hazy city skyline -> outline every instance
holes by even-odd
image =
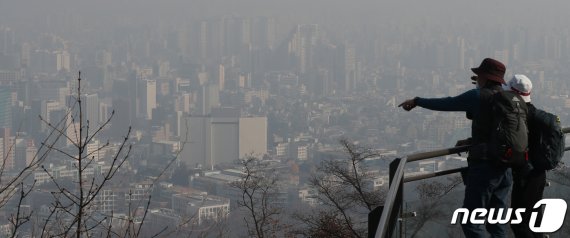
[[[453,96],[472,87],[470,69],[488,56],[506,63],[508,78],[515,73],[525,73],[533,82],[533,104],[560,116],[563,126],[570,126],[570,68],[570,17],[566,12],[570,4],[559,0],[546,3],[534,1],[468,1],[446,0],[423,1],[257,0],[167,0],[159,2],[148,0],[62,0],[46,1],[34,0],[12,1],[0,0],[0,153],[4,158],[0,172],[1,183],[25,170],[30,175],[22,181],[34,191],[25,199],[12,198],[0,203],[0,236],[8,234],[14,226],[6,219],[17,210],[19,201],[41,219],[48,217],[54,195],[81,190],[75,157],[79,156],[78,147],[87,156],[83,174],[97,182],[108,168],[112,171],[126,139],[130,153],[117,174],[99,193],[88,195],[96,198],[85,214],[104,219],[119,230],[126,220],[141,225],[142,208],[150,213],[145,228],[158,232],[168,224],[178,224],[173,234],[198,234],[190,232],[233,232],[247,235],[246,227],[240,223],[226,224],[224,219],[242,220],[247,214],[239,205],[241,201],[247,165],[264,175],[253,178],[273,178],[270,205],[284,206],[283,213],[302,211],[315,214],[323,210],[323,190],[315,186],[314,175],[331,176],[325,164],[350,161],[347,149],[362,149],[373,154],[354,170],[366,173],[366,191],[379,196],[388,183],[387,162],[395,157],[453,146],[457,140],[468,136],[470,123],[463,113],[439,113],[420,109],[410,113],[403,112],[395,106],[412,95],[435,97]],[[408,174],[421,174],[465,166],[465,157],[449,155],[409,166]],[[84,128],[89,120],[91,134],[96,126],[105,125],[85,146],[77,146],[79,113],[75,104],[80,98]],[[53,141],[52,152],[34,168],[34,155],[46,151],[44,139],[50,137],[51,125],[60,122],[66,125],[57,131],[63,139]],[[415,191],[406,200],[413,205],[419,202]],[[353,214],[358,222],[366,220],[358,211]],[[81,74],[81,95],[77,95],[79,70]],[[247,164],[250,155],[259,159]],[[24,225],[22,232],[34,232]],[[4,188],[16,189],[14,183]],[[564,188],[549,193],[563,193]]]

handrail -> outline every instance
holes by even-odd
[[[411,162],[423,160],[436,157],[458,153],[465,152],[469,149],[470,145],[464,145],[466,146],[461,146],[449,148],[438,150],[432,151],[413,154],[408,156],[408,158],[407,162]]]
[[[459,168],[440,171],[432,173],[425,174],[414,176],[404,178],[403,182],[406,183],[415,181],[420,180],[446,175],[455,173],[460,172],[467,169],[467,167],[463,167]]]
[[[384,206],[378,227],[376,231],[375,238],[379,238],[386,237],[389,227],[388,228],[389,218],[394,216],[393,211],[394,207],[393,204],[396,203],[396,198],[398,194],[398,190],[400,190],[400,186],[403,178],[405,163],[406,165],[406,158],[402,158],[398,163],[398,166],[394,174],[394,180],[390,182],[390,186],[389,190],[388,195],[385,201]]]
[[[395,159],[390,165],[390,178],[389,189],[386,200],[383,207],[381,216],[374,237],[377,238],[381,238],[385,237],[393,232],[395,224],[396,215],[394,207],[395,205],[400,206],[401,210],[403,183],[441,176],[460,172],[468,168],[466,167],[458,168],[430,173],[421,175],[404,178],[404,169],[407,162],[419,161],[432,158],[464,152],[468,150],[470,146],[465,144],[465,146],[461,146],[426,152],[413,154],[401,159]],[[562,132],[565,134],[570,133],[570,127],[562,128]],[[566,147],[564,151],[570,151],[570,147]],[[368,235],[371,237],[372,233]]]

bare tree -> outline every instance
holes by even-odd
[[[337,160],[325,160],[317,167],[315,175],[310,180],[310,186],[316,189],[319,194],[318,199],[322,206],[315,211],[311,211],[311,214],[297,214],[294,216],[306,226],[297,230],[296,233],[309,236],[318,237],[365,237],[367,232],[367,214],[382,203],[385,193],[374,189],[373,181],[378,178],[379,174],[363,165],[364,160],[379,156],[376,152],[368,148],[356,144],[346,139],[340,141],[344,153],[348,155],[347,159]]]
[[[68,110],[69,120],[62,118],[63,126],[59,127],[50,123],[43,119],[42,120],[47,126],[72,144],[72,151],[57,147],[54,143],[49,144],[41,143],[50,150],[55,151],[70,161],[75,172],[74,180],[71,184],[58,178],[53,173],[43,166],[43,171],[50,177],[53,184],[56,188],[52,193],[54,201],[50,209],[50,213],[43,226],[41,236],[53,237],[72,236],[79,237],[92,234],[95,229],[107,229],[105,223],[111,218],[109,214],[100,214],[96,216],[94,212],[97,208],[96,200],[102,190],[112,179],[127,160],[132,147],[128,142],[131,129],[129,127],[115,154],[111,158],[108,165],[98,173],[90,172],[95,164],[95,155],[111,145],[109,141],[88,152],[88,147],[99,135],[104,128],[109,124],[113,117],[114,110],[108,119],[99,126],[95,123],[85,120],[82,102],[81,85],[81,72],[77,80],[77,94],[73,98],[74,103]],[[74,133],[66,133],[70,129]]]
[[[29,208],[29,206],[24,204],[26,198],[29,197],[36,185],[36,181],[31,179],[30,176],[39,169],[52,150],[49,148],[54,146],[63,136],[57,129],[51,129],[41,143],[41,145],[34,153],[32,157],[23,168],[19,168],[16,172],[7,164],[9,160],[9,156],[14,156],[16,143],[17,144],[19,133],[16,133],[7,151],[4,151],[2,162],[0,165],[0,210],[5,211],[12,208],[5,207],[9,202],[15,200],[16,205],[14,211],[9,215],[8,220],[10,225],[9,234],[4,234],[14,238],[20,234],[20,228],[32,220],[33,212],[22,208]],[[62,125],[61,121],[52,126],[57,127]],[[19,132],[22,125],[21,122],[18,130]],[[4,138],[4,140],[9,140],[9,138]],[[40,120],[42,119],[40,115]]]
[[[240,161],[243,168],[243,175],[240,181],[234,182],[231,186],[239,191],[241,196],[237,203],[239,208],[245,209],[247,215],[243,218],[250,236],[262,238],[265,237],[276,237],[282,229],[279,217],[282,211],[281,207],[275,203],[276,196],[279,190],[278,177],[277,173],[273,170],[268,168],[266,163],[250,156],[245,159]]]
[[[416,217],[406,218],[411,223],[408,228],[411,228],[411,237],[419,236],[422,229],[428,221],[437,222],[436,220],[447,219],[445,210],[449,210],[443,207],[442,199],[463,182],[460,176],[452,176],[447,178],[447,181],[443,182],[438,180],[436,181],[423,181],[416,187],[419,197],[419,204],[414,208],[417,215]],[[450,224],[444,223],[448,226]]]
[[[12,224],[10,237],[16,237],[21,227],[30,221],[33,213],[31,210],[27,211],[23,211],[24,206],[23,203],[24,199],[28,196],[33,189],[35,184],[35,182],[29,186],[25,186],[24,183],[20,183],[20,194],[17,205],[16,212],[10,216],[9,222],[10,222],[11,226]]]

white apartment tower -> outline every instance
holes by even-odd
[[[143,79],[140,92],[141,92],[141,110],[144,115],[145,119],[151,120],[152,118],[152,110],[156,108],[157,107],[156,98],[157,87],[156,84],[156,80]]]

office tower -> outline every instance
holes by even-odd
[[[131,127],[134,120],[132,117],[134,109],[130,105],[129,100],[124,98],[113,98],[112,105],[115,114],[111,124],[111,130],[112,136],[118,138],[126,134],[130,125]]]
[[[239,109],[228,109],[213,109],[210,118],[210,129],[209,127],[210,135],[209,145],[210,149],[210,159],[206,164],[207,166],[212,167],[217,164],[222,163],[233,163],[239,157]]]
[[[25,155],[27,145],[25,139],[16,139],[15,152],[15,157],[14,168],[20,170],[21,170],[27,165]]]
[[[14,162],[15,169],[20,170],[30,165],[36,155],[37,151],[37,149],[35,146],[34,140],[30,139],[16,139],[15,153]]]
[[[137,115],[138,105],[137,94],[139,82],[136,78],[135,74],[131,74],[129,79],[118,79],[114,80],[113,84],[112,93],[113,91],[112,107],[115,112],[115,118],[112,123],[115,129],[115,125],[120,124],[126,125],[127,127],[136,121],[135,119]]]
[[[142,113],[140,96],[141,92],[140,88],[142,85],[142,81],[135,71],[132,71],[126,81],[118,80],[115,82],[121,82],[120,87],[114,87],[114,95],[121,95],[118,97],[124,97],[128,101],[128,105],[130,108],[130,123],[133,124],[137,121],[136,118]],[[121,88],[121,90],[117,89]]]
[[[185,140],[187,135],[183,135],[182,132],[187,130],[188,129],[184,129],[189,126],[187,123],[188,117],[184,117],[184,112],[180,111],[176,111],[174,115],[174,119],[173,126],[172,130],[175,136],[180,138],[180,142]]]
[[[210,161],[209,148],[209,139],[210,135],[209,130],[209,117],[205,116],[191,116],[186,118],[185,125],[181,127],[180,142],[182,150],[180,156],[181,159],[187,166],[192,168],[200,166],[206,166],[208,161]]]
[[[94,132],[98,127],[100,124],[100,106],[98,94],[86,94],[82,96],[82,107],[84,122],[85,123],[89,122],[90,130],[90,132]]]
[[[4,86],[0,88],[0,128],[11,128],[12,124],[12,93],[9,89]]]
[[[211,112],[212,108],[216,108],[220,106],[219,89],[220,88],[216,85],[212,84],[206,84],[202,86],[202,88],[201,93],[199,101],[200,111],[201,115],[207,115]]]
[[[184,147],[181,153],[182,161],[193,167],[199,164],[209,169],[213,168],[216,164],[225,163],[231,163],[240,158],[250,155],[261,157],[266,154],[267,142],[267,117],[240,118],[238,109],[228,108],[213,109],[209,116],[191,116],[188,120],[188,127],[181,128],[180,140]]]
[[[240,117],[239,120],[239,158],[243,158],[247,156],[254,156],[260,158],[267,153],[267,117]]]
[[[45,123],[49,123],[53,124],[57,123],[56,118],[52,118],[52,113],[57,110],[61,110],[61,104],[57,101],[52,100],[48,100],[46,101],[42,101],[41,104],[41,114],[40,114],[45,121],[46,122],[41,122],[41,127],[43,132],[44,131],[49,130],[49,126]]]
[[[199,164],[213,170],[213,166],[219,163],[231,163],[239,158],[239,153],[239,110],[225,108],[223,109],[216,109],[208,116],[193,116],[189,118],[189,128],[183,128],[184,132],[181,137],[181,143],[184,147],[182,154],[182,160],[186,162],[189,166],[195,166]],[[187,133],[188,138],[184,137]]]

